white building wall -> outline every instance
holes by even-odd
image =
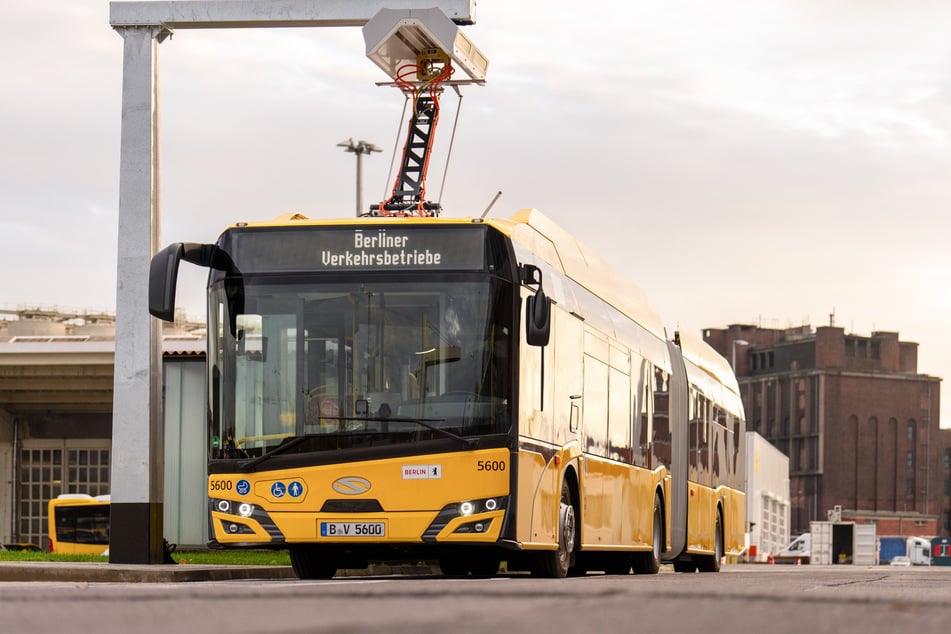
[[[14,420],[4,410],[0,409],[0,543],[12,543],[14,514],[13,516],[13,491],[15,479],[13,454]]]
[[[771,553],[776,554],[790,542],[790,497],[789,458],[756,432],[746,432],[747,460],[747,519],[753,525],[750,533],[748,554],[755,548],[756,556],[750,556],[750,561],[766,562]]]
[[[207,396],[204,360],[168,360],[164,361],[165,455],[164,478],[164,536],[167,541],[182,547],[205,547],[208,541],[207,474],[207,446],[206,431]]]
[[[170,542],[185,546],[205,546],[207,542],[207,445],[206,431],[207,396],[204,357],[192,354],[204,351],[206,341],[193,337],[165,342],[165,350],[179,352],[182,356],[165,359],[165,431],[166,435],[163,514],[165,537]],[[15,439],[15,420],[0,403],[0,543],[12,543],[21,529],[14,524],[17,513],[16,495],[19,491],[18,464],[25,446],[50,441],[23,439],[26,421],[20,420],[20,439]],[[0,358],[7,354],[6,364],[48,365],[63,364],[74,366],[88,364],[93,367],[112,362],[113,341],[61,342],[0,343]],[[73,444],[87,441],[72,439]]]

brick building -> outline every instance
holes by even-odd
[[[847,333],[840,327],[770,329],[747,325],[731,325],[725,329],[705,329],[704,339],[734,364],[746,411],[748,430],[758,432],[789,457],[791,512],[790,524],[793,534],[809,531],[810,520],[825,520],[827,511],[841,505],[843,521],[876,522],[878,535],[951,535],[951,429],[940,430],[940,378],[917,372],[917,343],[900,341],[897,332],[874,332],[869,338]]]

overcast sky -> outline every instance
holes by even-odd
[[[835,324],[862,336],[882,329],[919,343],[919,371],[951,380],[951,253],[948,249],[951,196],[951,2],[920,0],[641,0],[595,4],[562,0],[479,0],[476,24],[465,31],[490,60],[486,86],[465,88],[442,200],[446,216],[480,215],[497,191],[503,192],[491,213],[507,217],[522,207],[536,207],[597,250],[646,291],[672,331],[750,323],[773,327]],[[316,218],[353,215],[355,160],[335,145],[349,137],[371,141],[385,150],[364,159],[365,201],[384,199],[404,100],[395,89],[374,85],[387,78],[366,56],[358,28],[323,29],[180,31],[159,47],[160,80],[162,241],[213,241],[224,227],[237,220],[263,220],[291,210]],[[115,310],[122,38],[109,27],[105,0],[0,0],[5,25],[0,52],[0,307],[36,305]],[[427,189],[438,200],[457,99],[447,94]],[[182,303],[194,319],[203,317],[202,274],[183,266]],[[942,426],[951,426],[951,395],[945,391]]]

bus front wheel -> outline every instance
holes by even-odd
[[[300,579],[331,579],[336,574],[337,568],[336,562],[318,549],[304,547],[292,547],[289,551],[290,559],[295,575]]]
[[[554,578],[563,578],[567,576],[575,556],[577,529],[577,519],[573,503],[571,489],[566,479],[562,484],[559,511],[558,536],[558,550],[546,551],[539,553],[536,569],[534,570],[535,576]]]

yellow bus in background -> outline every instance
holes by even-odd
[[[94,497],[86,494],[62,494],[56,498],[50,500],[48,504],[48,526],[49,552],[60,554],[76,554],[107,555],[109,547],[110,503],[110,495],[103,495]]]

